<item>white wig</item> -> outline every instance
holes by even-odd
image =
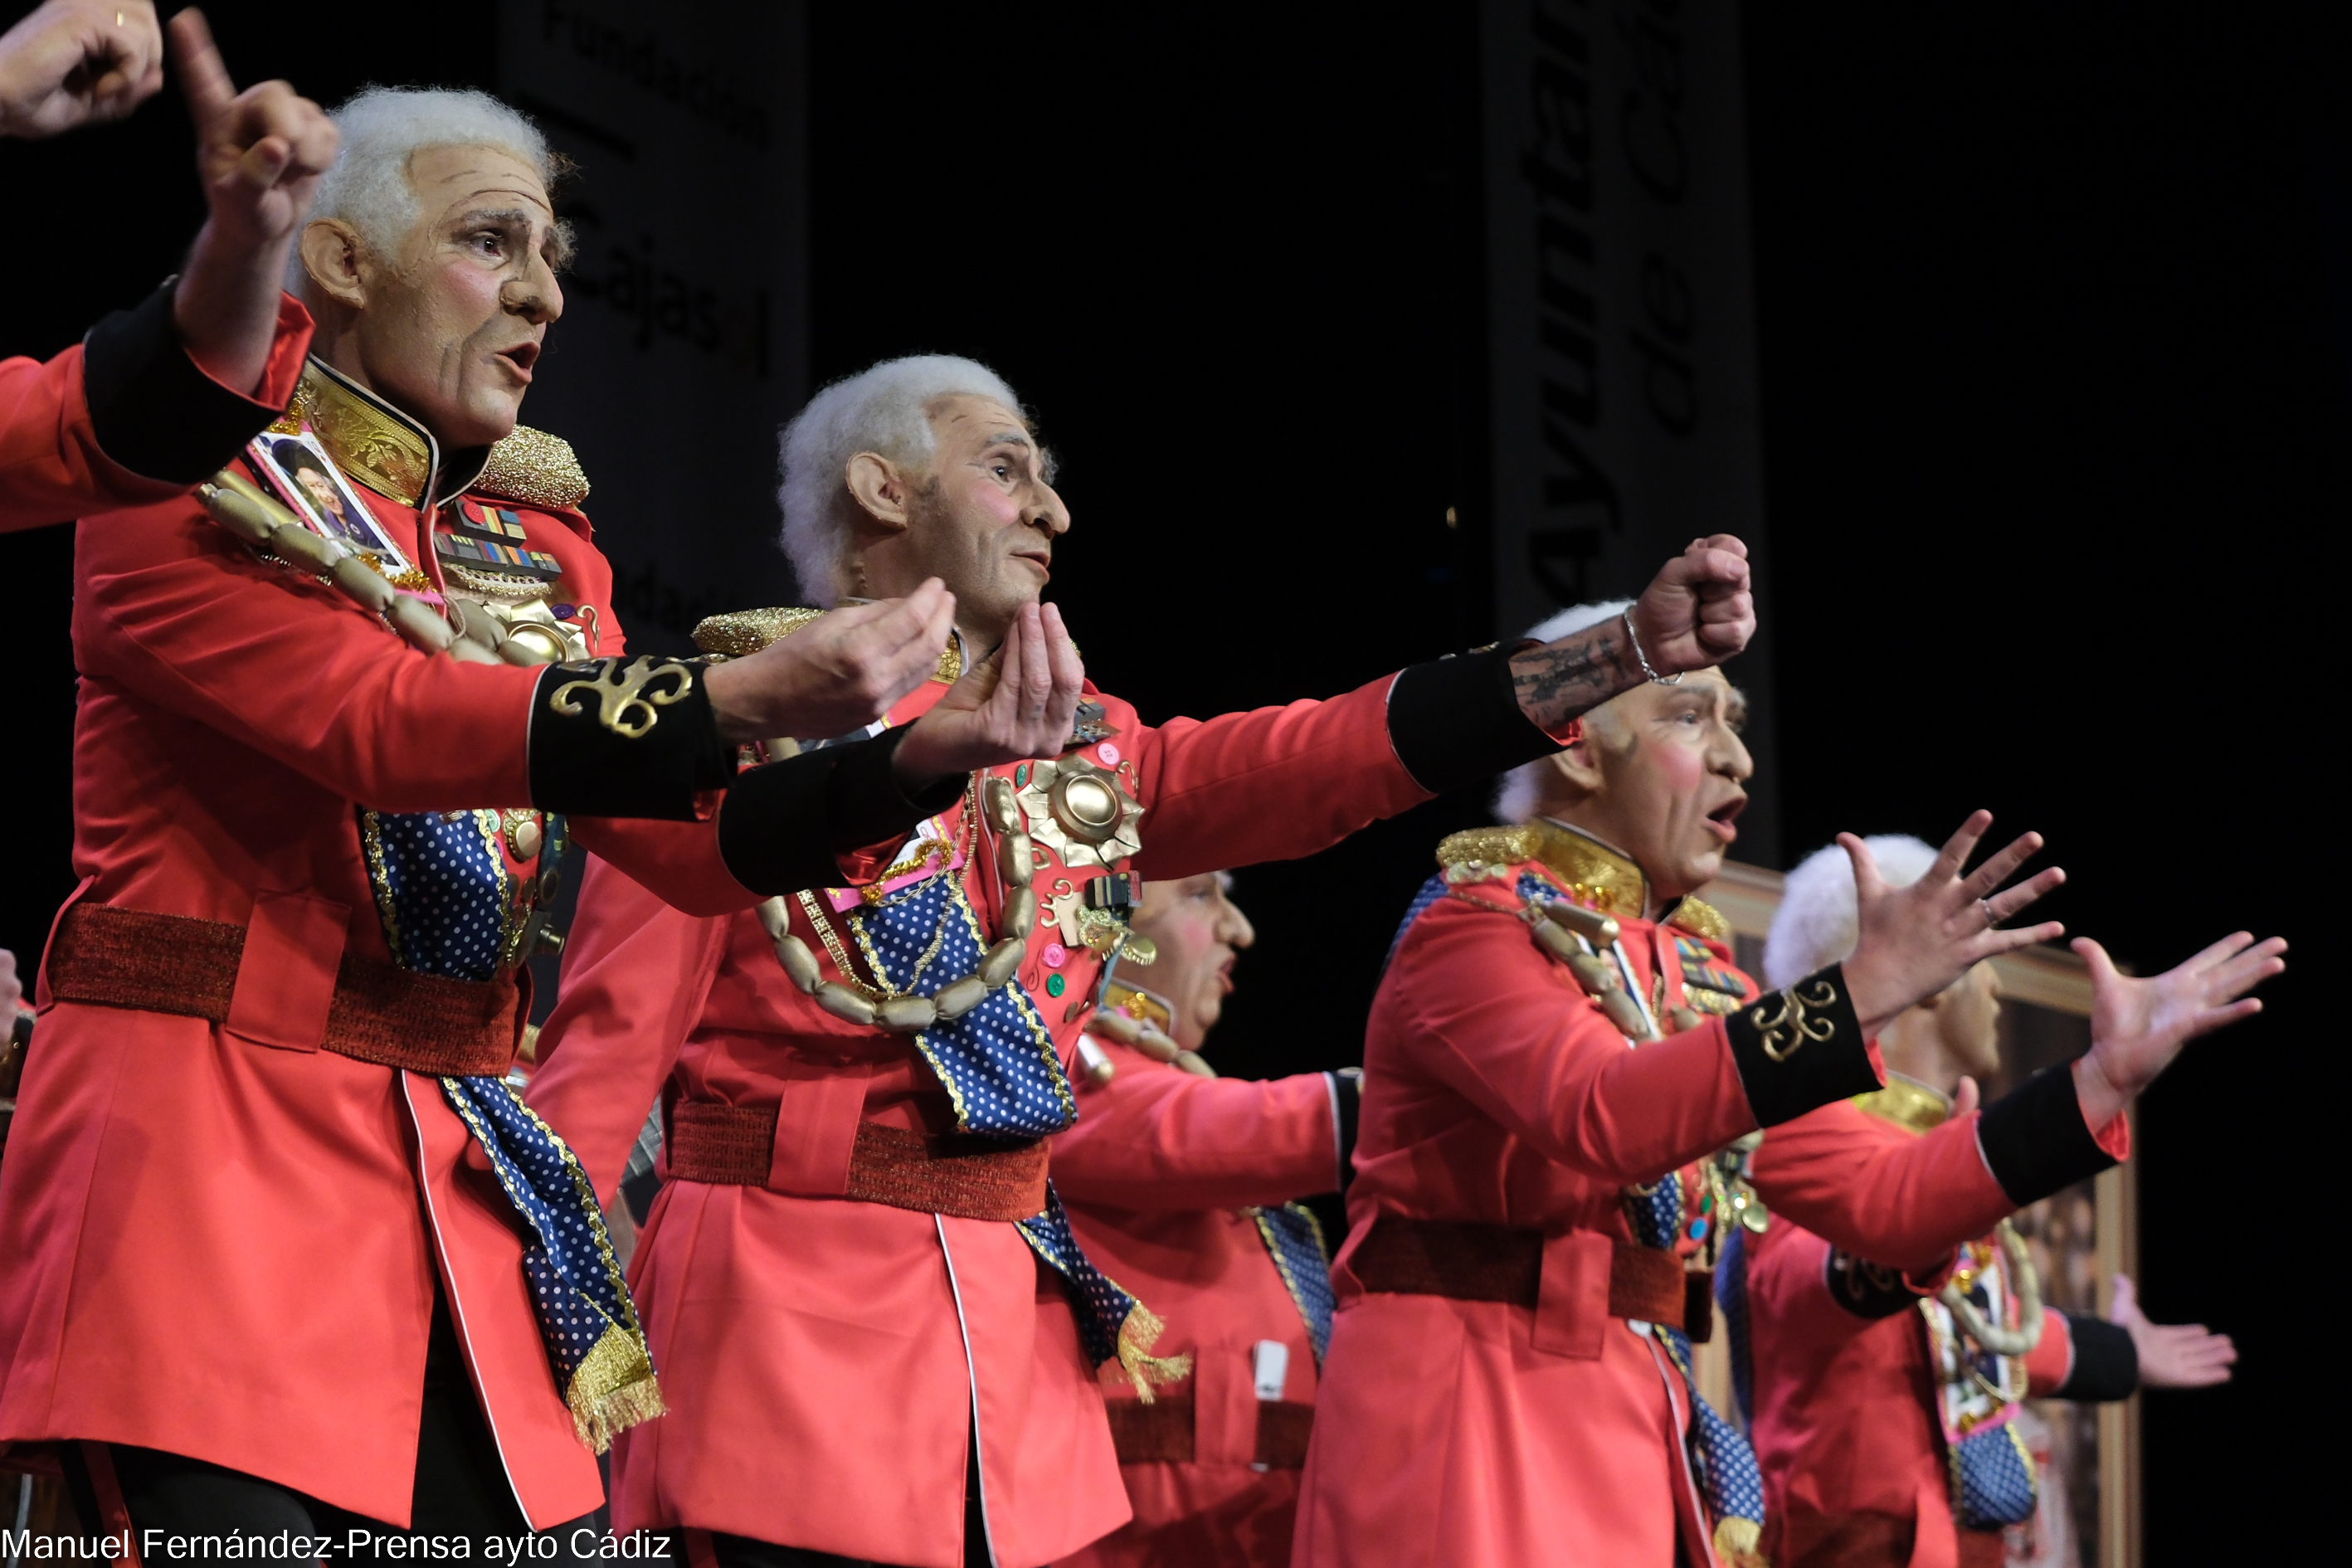
[[[557,163],[541,132],[521,113],[486,93],[473,89],[396,89],[371,86],[355,95],[332,114],[341,139],[337,159],[319,183],[309,220],[331,218],[348,223],[380,258],[393,258],[418,216],[418,203],[407,173],[414,153],[440,146],[485,146],[506,152],[536,170],[543,184],[552,184]],[[308,276],[298,247],[289,259],[289,289],[300,294]]]
[[[1851,958],[1858,942],[1858,905],[1851,859],[1844,849],[1834,843],[1810,855],[1786,878],[1782,900],[1768,934],[1762,963],[1765,984],[1774,989],[1783,988],[1819,970]],[[1864,837],[1884,880],[1891,887],[1907,886],[1918,880],[1932,866],[1938,851],[1916,837],[1899,834]]]
[[[821,389],[781,431],[779,500],[782,510],[782,542],[805,595],[818,607],[830,608],[850,589],[858,505],[845,484],[846,465],[856,454],[871,451],[911,470],[926,468],[935,449],[929,413],[941,398],[961,395],[988,397],[1027,417],[1010,386],[991,369],[971,359],[927,353],[885,361]]]
[[[1541,759],[1515,767],[1501,777],[1492,808],[1498,820],[1512,825],[1523,824],[1534,816],[1546,773],[1552,765],[1549,760]],[[1590,604],[1566,608],[1528,629],[1525,636],[1539,643],[1549,643],[1615,618],[1630,608],[1633,601],[1627,599]]]

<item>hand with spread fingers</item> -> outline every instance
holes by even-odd
[[[257,384],[267,366],[289,250],[302,226],[320,179],[335,160],[340,134],[329,115],[281,80],[236,90],[201,13],[190,8],[173,16],[168,30],[173,57],[195,127],[198,171],[210,210],[174,292],[173,320],[190,357],[224,386],[245,392]]]
[[[2127,1275],[2114,1276],[2112,1305],[2106,1317],[2129,1333],[2137,1356],[2140,1385],[2145,1388],[2194,1388],[2214,1386],[2231,1381],[2237,1352],[2229,1335],[2211,1332],[2202,1324],[2169,1325],[2152,1322],[2138,1307],[2135,1284]]]
[[[781,737],[833,738],[870,724],[934,672],[953,623],[955,598],[937,578],[929,578],[908,596],[835,609],[756,653],[710,667],[704,680],[723,738],[737,742]]]
[[[122,120],[163,86],[163,48],[152,0],[48,0],[0,36],[0,134],[29,140],[47,137],[86,125]]]
[[[1055,605],[1024,605],[1004,642],[986,659],[971,668],[940,702],[914,722],[896,753],[893,766],[902,788],[912,794],[938,779],[987,766],[1058,754],[1067,747],[1085,679],[1083,664]]]
[[[1948,840],[1926,875],[1904,889],[1888,888],[1869,848],[1853,834],[1840,834],[1838,840],[1853,863],[1860,938],[1855,952],[1843,966],[1851,999],[1866,1034],[1875,1035],[1909,1006],[1942,992],[1981,960],[2062,935],[2063,927],[2055,921],[2010,931],[2000,924],[2064,882],[2064,872],[2053,867],[2010,889],[2001,885],[2044,842],[2039,834],[2026,833],[1964,877],[1962,868],[1993,820],[1990,812],[1979,811]]]
[[[2121,975],[2098,942],[2079,938],[2071,945],[2088,965],[2093,987],[2092,1047],[2072,1068],[2086,1121],[2095,1128],[2121,1112],[2174,1060],[2188,1041],[2258,1013],[2263,1004],[2244,993],[2284,970],[2286,942],[2275,936],[2257,943],[2249,932],[2239,931],[2214,943],[2171,970],[2144,980]]]

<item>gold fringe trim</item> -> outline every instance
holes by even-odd
[[[1170,1357],[1155,1357],[1149,1353],[1164,1328],[1163,1321],[1138,1300],[1123,1322],[1117,1340],[1119,1364],[1136,1390],[1141,1404],[1154,1403],[1153,1387],[1171,1384],[1192,1374],[1195,1359],[1191,1352]]]
[[[1713,1546],[1717,1558],[1728,1568],[1770,1568],[1769,1560],[1760,1553],[1760,1525],[1757,1521],[1735,1516],[1727,1516],[1717,1521],[1713,1533]]]
[[[565,1394],[580,1441],[594,1454],[605,1454],[615,1436],[632,1426],[667,1413],[642,1335],[615,1325],[607,1330],[572,1376]]]

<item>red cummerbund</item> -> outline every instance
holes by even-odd
[[[1532,1310],[1538,1306],[1545,1237],[1541,1231],[1488,1224],[1408,1219],[1383,1215],[1346,1262],[1349,1269],[1368,1291],[1433,1295],[1459,1300],[1505,1302]],[[1685,1328],[1686,1320],[1702,1324],[1701,1338],[1713,1314],[1694,1310],[1712,1284],[1709,1271],[1688,1271],[1672,1252],[1612,1239],[1608,1303],[1610,1316]]]
[[[856,1133],[845,1197],[956,1217],[1006,1221],[1032,1218],[1046,1208],[1047,1143],[1043,1140],[1015,1142],[958,1135],[938,1137],[861,1121]],[[774,1107],[740,1107],[682,1100],[671,1107],[666,1150],[670,1175],[710,1184],[765,1187],[769,1183],[777,1112]]]
[[[407,971],[394,964],[345,952],[340,962],[320,1047],[362,1061],[436,1076],[499,1076],[507,1072],[514,1058],[519,1033],[520,991],[510,976],[478,983]],[[217,1025],[227,1022],[247,931],[239,924],[80,902],[66,911],[46,960],[49,993],[58,1000],[203,1018]]]
[[[1149,1405],[1136,1399],[1112,1398],[1105,1402],[1117,1457],[1121,1464],[1194,1461],[1196,1404],[1192,1394],[1160,1395]],[[1270,1468],[1303,1468],[1316,1406],[1309,1403],[1291,1401],[1259,1401],[1258,1405],[1254,1462]]]

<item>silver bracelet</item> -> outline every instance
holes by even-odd
[[[1662,677],[1654,669],[1641,646],[1628,610],[1620,615],[1637,660],[1643,674],[1651,683],[1673,686],[1682,683],[1685,673],[1679,672],[1670,677]]]

